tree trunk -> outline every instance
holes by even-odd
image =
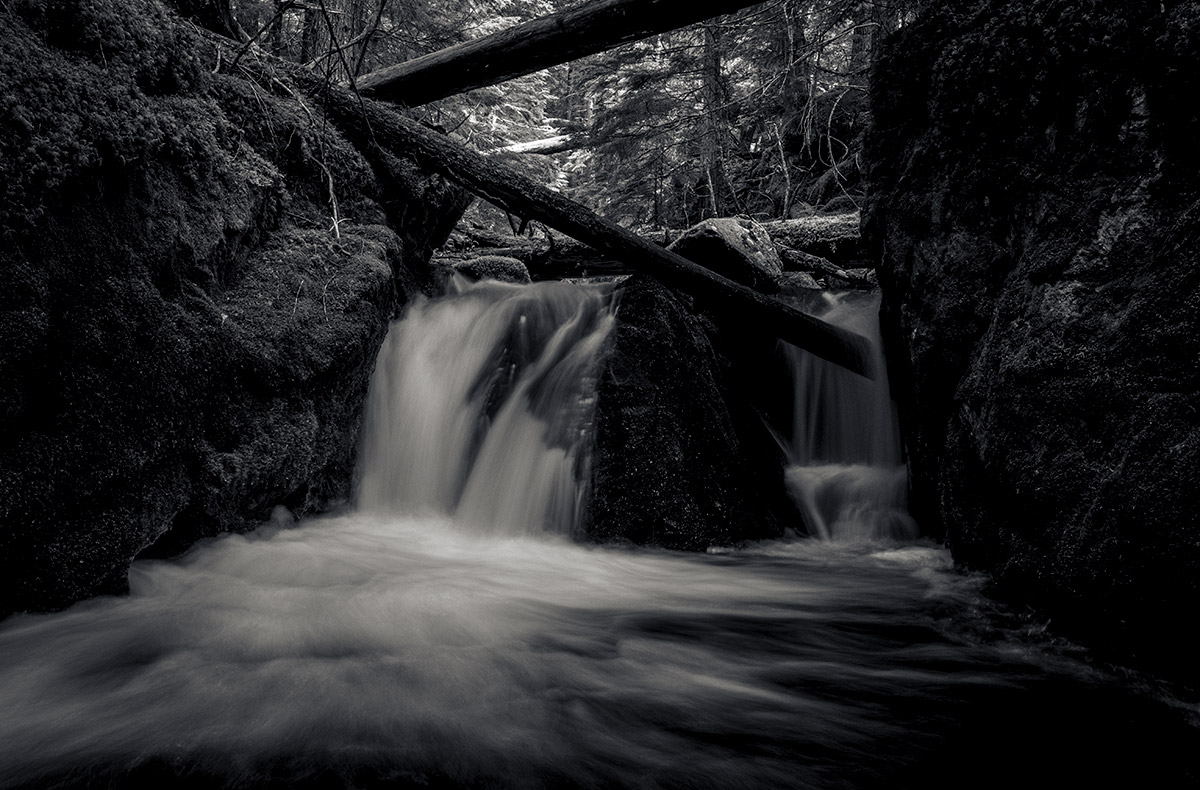
[[[884,11],[872,2],[859,7],[851,19],[854,26],[851,42],[851,55],[848,69],[850,76],[865,80],[870,67],[872,53],[881,22],[884,18]]]
[[[304,12],[299,60],[300,63],[307,63],[316,57],[320,38],[320,26],[321,22],[319,9],[307,5]]]
[[[353,78],[357,79],[361,72],[369,52],[372,39],[378,32],[381,26],[381,22],[390,0],[377,0],[374,16],[370,26],[365,32],[359,48],[355,57],[353,69]]]
[[[172,0],[172,3],[182,16],[211,31],[228,38],[238,41],[245,41],[247,36],[238,23],[232,7],[232,0]]]
[[[275,15],[271,23],[266,39],[267,48],[275,56],[282,57],[284,53],[284,26],[286,13],[285,6],[286,0],[275,0]]]
[[[491,85],[630,42],[753,5],[762,0],[594,0],[579,7],[544,17],[365,75],[356,83],[361,94],[415,106],[466,91]]]
[[[701,84],[704,108],[703,156],[711,216],[724,217],[730,214],[736,203],[725,166],[727,142],[729,128],[727,107],[729,96],[722,73],[722,31],[717,25],[705,25],[702,31],[703,41],[703,61],[701,67]]]

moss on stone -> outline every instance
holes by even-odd
[[[591,480],[592,501],[587,519],[587,535],[597,541],[626,541],[694,551],[782,534],[781,511],[794,515],[783,488],[783,461],[778,446],[758,432],[766,432],[752,396],[767,375],[753,353],[754,345],[735,341],[727,348],[707,319],[695,313],[689,301],[648,277],[635,275],[623,284],[612,349],[599,381],[595,421],[596,441]],[[727,351],[734,354],[748,365],[736,365]]]
[[[0,587],[0,610],[59,608],[90,594],[123,590],[128,563],[143,550],[169,554],[208,534],[253,527],[280,502],[301,513],[348,497],[362,405],[375,356],[403,289],[417,283],[429,234],[420,196],[437,197],[444,185],[413,168],[413,183],[380,183],[374,163],[286,89],[213,72],[212,54],[192,29],[152,0],[15,0],[0,9],[0,310]]]
[[[529,271],[523,262],[518,259],[506,256],[492,255],[483,255],[455,264],[455,270],[474,279],[494,279],[506,282],[519,283],[527,283],[531,282]]]
[[[926,529],[945,537],[960,562],[994,572],[1001,593],[1049,612],[1058,625],[1115,655],[1195,677],[1196,651],[1179,638],[1178,622],[1200,605],[1200,535],[1193,509],[1200,496],[1200,367],[1200,273],[1200,168],[1194,137],[1200,118],[1194,95],[1200,76],[1196,3],[1101,3],[1088,0],[978,0],[933,7],[889,42],[874,72],[874,130],[867,141],[873,194],[864,221],[868,245],[878,256],[894,388],[900,395],[915,510]]]

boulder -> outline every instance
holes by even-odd
[[[800,290],[805,290],[822,289],[822,286],[809,272],[785,272],[776,278],[776,286],[779,291],[783,293]]]
[[[1196,679],[1200,654],[1185,628],[1200,607],[1200,309],[1200,163],[1193,150],[1200,125],[1200,5],[975,0],[964,7],[934,6],[890,40],[875,71],[872,132],[867,143],[872,196],[864,222],[868,246],[878,258],[893,387],[899,397],[916,515],[925,528],[943,537],[963,565],[992,572],[999,592],[1052,618],[1055,626],[1114,657]]]
[[[611,349],[598,383],[595,423],[595,442],[590,481],[591,499],[585,527],[590,540],[621,541],[692,551],[781,535],[785,527],[801,523],[783,484],[784,454],[763,423],[763,395],[788,391],[770,376],[786,374],[775,353],[775,339],[719,332],[712,322],[694,310],[689,300],[645,275],[634,275],[623,284]]]
[[[782,265],[769,236],[758,223],[746,218],[721,218],[705,220],[691,228],[669,245],[669,249],[696,263],[728,278],[756,289],[770,292],[775,289],[774,278],[782,272]]]
[[[197,38],[194,29],[149,0],[107,0],[67,4],[26,0],[0,9],[0,279],[0,613],[58,608],[88,596],[125,590],[128,565],[136,556],[173,554],[200,537],[259,525],[279,504],[300,515],[347,498],[367,381],[389,321],[422,275],[422,258],[458,198],[439,181],[396,159],[370,161],[289,94],[215,72],[214,50]],[[398,232],[387,224],[390,215],[408,217]]]
[[[455,264],[454,269],[458,272],[474,279],[493,279],[501,281],[522,284],[531,282],[530,274],[526,266],[522,261],[512,257],[496,255],[486,255],[472,258]]]

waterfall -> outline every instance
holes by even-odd
[[[850,293],[836,295],[823,292],[815,304],[805,305],[808,311],[828,322],[859,333],[871,341],[876,379],[867,379],[786,344],[785,351],[795,382],[793,430],[788,452],[791,464],[786,476],[790,492],[802,510],[811,533],[824,539],[861,540],[884,539],[910,539],[918,536],[918,527],[906,512],[907,481],[895,411],[889,392],[878,327],[879,296]]]
[[[450,294],[435,300],[420,299],[391,328],[379,356],[368,396],[357,495],[359,508],[371,512],[430,510],[450,514],[480,531],[494,534],[575,533],[584,503],[588,438],[600,353],[615,320],[611,286],[549,282],[522,286],[489,281],[472,284],[456,277]]]
[[[592,410],[602,349],[615,321],[613,287],[555,282],[519,285],[488,281],[473,284],[456,277],[447,296],[417,300],[389,330],[370,385],[357,483],[357,507],[370,514],[431,512],[450,515],[476,532],[499,535],[576,534],[586,502]],[[837,295],[814,294],[806,311],[871,339],[877,378],[871,381],[791,346],[784,345],[794,381],[793,431],[788,443],[787,483],[812,535],[829,540],[915,539],[919,532],[906,510],[906,480],[894,408],[889,395],[877,328],[878,297],[853,293]]]

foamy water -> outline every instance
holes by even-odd
[[[491,538],[445,518],[354,514],[212,541],[178,560],[135,563],[130,597],[89,602],[62,614],[19,617],[0,626],[0,786],[37,785],[49,777],[96,775],[119,784],[145,775],[201,776],[206,784],[350,784],[354,776],[507,787],[602,786],[661,787],[865,786],[945,777],[940,760],[960,764],[942,749],[969,734],[969,754],[1002,754],[1020,732],[1042,732],[1046,715],[1067,719],[1081,734],[1112,726],[1106,737],[1143,739],[1133,728],[1164,726],[1165,714],[1133,724],[1111,709],[1119,687],[998,615],[978,592],[979,579],[954,572],[943,550],[926,544],[793,542],[766,544],[718,556],[591,548],[555,539]],[[1071,737],[1060,736],[1063,759],[1078,759]],[[1098,685],[1090,711],[1079,704]],[[1058,707],[1066,691],[1072,707]]]
[[[779,541],[704,556],[571,543],[582,499],[596,366],[612,321],[612,302],[604,290],[463,285],[450,299],[418,303],[390,335],[372,383],[357,511],[209,541],[177,560],[134,563],[129,597],[97,599],[54,615],[20,616],[0,624],[0,787],[337,787],[664,788],[1061,786],[1195,786],[1195,712],[1162,703],[1149,685],[1090,666],[1076,649],[1046,638],[1043,624],[1008,613],[981,594],[985,578],[957,573],[943,549],[905,536],[902,469],[870,455],[800,455],[788,476],[829,540]],[[805,398],[827,390],[815,382]]]

